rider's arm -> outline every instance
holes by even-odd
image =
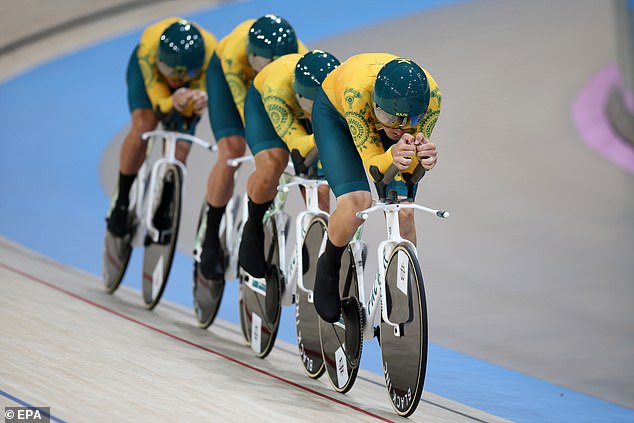
[[[349,110],[346,111],[344,116],[350,128],[355,128],[355,131],[351,131],[352,137],[358,152],[361,157],[367,173],[370,174],[370,167],[376,167],[383,175],[393,162],[391,147],[386,151],[383,146],[376,125],[373,123],[374,119],[372,113],[371,98],[359,93],[357,99],[351,103]]]
[[[160,74],[155,60],[149,60],[148,57],[149,52],[145,44],[141,43],[137,51],[137,55],[142,72],[145,88],[149,99],[152,105],[153,110],[165,114],[170,112],[173,108],[172,95],[171,91],[165,79]]]
[[[219,57],[221,62],[221,66],[231,92],[236,107],[244,124],[244,103],[247,90],[256,74],[249,64],[246,53],[246,48],[249,29],[255,20],[247,20],[236,27],[223,41],[223,45],[222,52],[219,52]]]
[[[210,60],[215,50],[217,43],[216,37],[210,33],[201,28],[200,30],[204,40],[205,46],[205,58],[200,73],[191,81],[190,86],[191,89],[200,90],[206,92],[206,73],[208,66]]]
[[[303,125],[299,122],[299,111],[288,103],[294,102],[293,93],[287,90],[272,88],[266,85],[265,89],[266,93],[262,99],[264,107],[277,134],[288,147],[289,151],[298,150],[301,156],[304,157],[315,147],[315,143],[313,135],[309,135]]]
[[[434,79],[429,73],[425,71],[430,87],[431,95],[428,110],[423,121],[419,124],[417,132],[421,132],[426,138],[431,139],[432,132],[438,119],[440,113],[442,101],[442,94]]]

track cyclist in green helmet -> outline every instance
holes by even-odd
[[[156,129],[160,121],[169,130],[193,134],[197,124],[207,105],[207,97],[205,79],[207,64],[216,46],[216,37],[190,21],[175,17],[161,21],[146,28],[130,58],[127,70],[128,103],[131,114],[131,127],[121,147],[118,186],[118,195],[114,207],[107,220],[107,228],[113,235],[121,237],[129,233],[128,220],[129,192],[138,172],[145,159],[147,144],[141,137],[142,133]],[[181,142],[177,147],[176,158],[184,163],[189,152],[190,144]]]
[[[336,208],[329,219],[327,244],[324,252],[318,260],[314,294],[315,307],[321,318],[328,322],[339,321],[341,302],[338,291],[339,273],[342,254],[363,220],[357,217],[356,213],[371,206],[372,199],[366,174],[370,175],[376,184],[380,181],[388,168],[393,165],[400,172],[388,186],[387,191],[396,191],[400,199],[408,198],[407,187],[403,180],[403,175],[411,174],[419,162],[427,172],[434,167],[438,158],[436,147],[429,139],[439,115],[442,97],[439,89],[430,74],[411,60],[384,53],[366,53],[351,57],[326,77],[317,93],[313,107],[313,131],[326,178],[337,199]],[[400,235],[416,244],[416,233],[412,210],[404,209],[399,212]]]
[[[304,54],[289,54],[267,65],[255,78],[247,93],[245,105],[246,131],[246,139],[250,149],[255,157],[255,170],[250,176],[247,183],[248,205],[249,216],[244,228],[239,251],[239,263],[252,277],[263,278],[265,273],[263,218],[277,192],[278,180],[287,165],[291,151],[296,173],[305,173],[309,170],[303,160],[315,146],[310,122],[313,102],[317,90],[326,76],[340,64],[339,60],[329,53],[317,49]],[[319,205],[322,210],[329,211],[329,188],[324,186],[319,189]]]
[[[207,85],[209,89],[208,109],[210,122],[218,147],[217,160],[208,177],[207,201],[208,205],[206,228],[201,254],[200,271],[206,279],[222,279],[224,275],[224,253],[221,249],[218,232],[226,206],[233,193],[235,168],[228,165],[227,160],[241,156],[245,153],[246,148],[244,122],[244,106],[247,90],[258,72],[271,62],[287,54],[298,53],[302,54],[307,51],[306,47],[299,41],[293,28],[284,18],[269,14],[256,19],[250,19],[243,22],[219,42],[215,52],[210,61],[207,76]]]

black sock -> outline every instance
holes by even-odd
[[[323,254],[325,257],[326,261],[331,269],[335,268],[339,269],[341,265],[341,259],[347,247],[347,244],[341,247],[336,246],[331,242],[329,238],[328,238],[324,253]]]
[[[273,201],[268,201],[262,204],[255,204],[249,197],[248,204],[248,212],[249,216],[246,225],[249,225],[254,228],[258,229],[263,227],[263,218],[266,212],[269,208],[272,202]]]
[[[120,172],[119,171],[118,190],[118,195],[117,199],[116,204],[125,206],[129,206],[129,194],[133,183],[136,178],[137,174],[127,175]]]
[[[207,224],[205,238],[205,245],[206,247],[214,249],[219,247],[219,233],[218,235],[221,219],[225,212],[226,206],[219,207],[215,207],[208,203],[207,220]]]

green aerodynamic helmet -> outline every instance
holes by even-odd
[[[328,74],[333,70],[340,65],[340,61],[336,57],[329,53],[319,50],[312,50],[303,55],[296,64],[294,75],[294,91],[297,96],[313,101],[319,87]]]
[[[378,120],[385,126],[392,128],[417,126],[424,117],[430,101],[430,88],[426,74],[415,62],[405,58],[396,58],[385,64],[378,73],[373,92],[373,98],[375,114]]]
[[[248,34],[247,55],[253,55],[272,60],[287,54],[298,52],[298,43],[295,31],[288,21],[281,17],[272,14],[268,14],[256,20],[251,27]]]
[[[199,30],[189,21],[182,19],[170,25],[162,34],[159,40],[158,53],[158,63],[159,69],[164,76],[173,78],[190,79],[194,78],[203,66],[205,57],[205,47],[204,40]]]

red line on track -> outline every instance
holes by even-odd
[[[272,378],[297,388],[351,409],[379,420],[390,423],[396,423],[384,417],[375,414],[322,393],[249,364],[209,348],[163,330],[155,327],[81,296],[68,290],[30,274],[10,266],[4,263],[0,263],[0,267],[20,275],[31,280],[102,310],[136,324],[193,347],[207,352],[231,362]]]

